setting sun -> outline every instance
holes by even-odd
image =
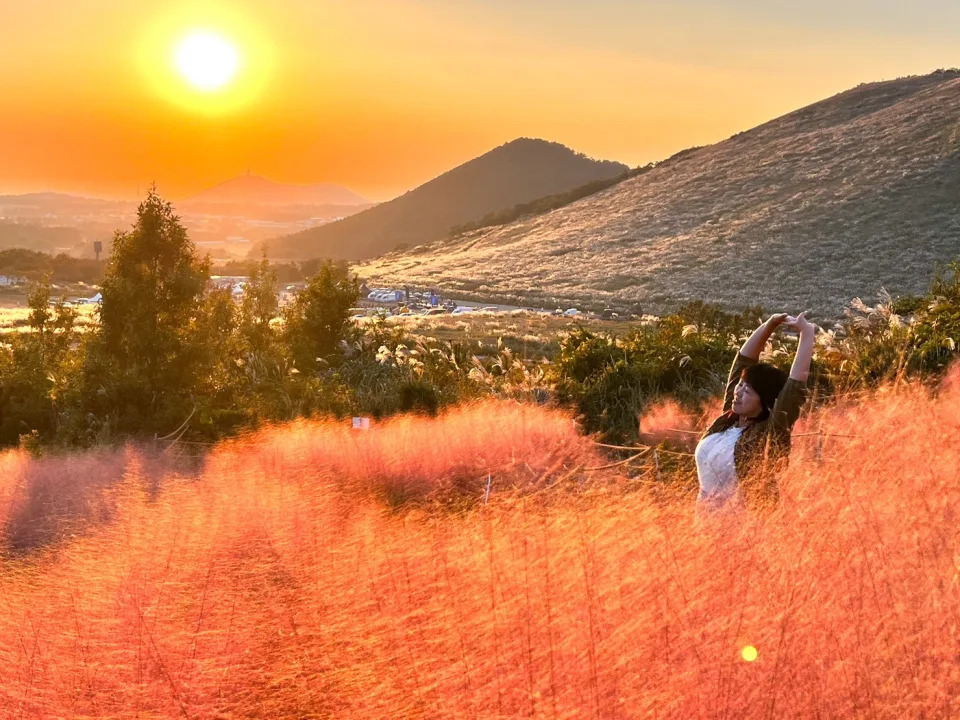
[[[137,40],[135,52],[144,87],[182,111],[201,116],[222,118],[255,106],[262,99],[275,65],[274,45],[265,23],[259,23],[235,6],[211,3],[200,6],[194,4],[172,7],[155,17]]]
[[[208,31],[193,31],[180,40],[174,49],[174,60],[177,71],[194,87],[203,91],[216,91],[228,84],[236,75],[239,65],[239,54],[234,44],[224,37],[216,33]]]

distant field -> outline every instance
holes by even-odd
[[[651,318],[632,320],[605,320],[587,316],[565,317],[521,310],[502,312],[476,312],[459,315],[412,316],[394,316],[387,319],[387,325],[402,327],[415,338],[434,339],[441,341],[472,343],[477,344],[477,354],[482,354],[482,349],[495,350],[499,340],[520,358],[535,360],[552,357],[559,351],[559,344],[562,334],[578,326],[607,333],[622,334],[638,323],[648,322]],[[360,323],[370,323],[369,319]]]
[[[525,311],[495,312],[479,312],[457,315],[417,316],[390,316],[386,325],[403,327],[415,338],[432,338],[443,341],[477,342],[495,347],[500,337],[513,350],[523,351],[525,343],[530,356],[550,355],[559,348],[559,338],[562,333],[578,325],[605,332],[621,334],[633,325],[646,320],[604,320],[583,316],[576,318],[559,317]],[[0,333],[27,330],[30,310],[26,306],[6,307],[0,306]],[[75,307],[78,313],[77,325],[81,328],[95,322],[97,305],[89,304]],[[359,318],[358,323],[362,326],[372,321]]]
[[[30,309],[26,307],[6,307],[0,306],[0,334],[12,332],[25,332],[29,330],[28,320]],[[76,327],[81,330],[96,322],[96,316],[97,306],[92,304],[76,306],[77,314]]]

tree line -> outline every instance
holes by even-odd
[[[277,276],[265,260],[253,268],[242,302],[235,302],[229,291],[210,287],[210,260],[197,257],[194,245],[170,204],[151,191],[138,208],[136,223],[129,231],[115,233],[112,255],[103,267],[98,321],[85,331],[76,325],[77,311],[61,300],[52,304],[49,280],[38,283],[29,298],[29,332],[14,334],[0,349],[0,444],[93,444],[131,436],[163,436],[182,426],[189,416],[191,436],[213,438],[262,421],[282,419],[309,412],[319,368],[331,366],[342,353],[350,312],[359,294],[359,283],[340,268],[323,263],[288,307],[278,308]]]

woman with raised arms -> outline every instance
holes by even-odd
[[[774,505],[780,499],[776,472],[789,453],[792,428],[806,399],[806,387],[815,340],[815,326],[801,313],[795,317],[783,313],[773,315],[757,329],[742,346],[732,364],[724,396],[723,412],[702,435],[695,452],[699,486],[697,505],[698,516],[704,511],[739,509],[746,505],[752,508]],[[759,362],[759,355],[769,339],[781,325],[799,332],[799,342],[789,375],[771,365]]]

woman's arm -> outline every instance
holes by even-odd
[[[805,313],[801,313],[795,318],[789,317],[785,322],[786,326],[800,332],[799,345],[788,378],[777,399],[771,414],[771,427],[774,431],[788,434],[799,417],[801,409],[805,403],[807,394],[806,387],[815,341],[815,326],[805,319]]]
[[[767,342],[776,330],[778,326],[785,322],[789,317],[787,313],[782,313],[773,315],[756,329],[743,345],[740,350],[740,355],[754,360],[758,360],[761,353]]]
[[[779,325],[786,321],[789,316],[784,313],[773,315],[756,329],[740,349],[731,366],[724,394],[724,401],[722,411],[725,413],[731,410],[736,387],[740,380],[741,373],[744,368],[757,363],[761,352],[767,341]]]
[[[800,334],[798,348],[791,369],[789,377],[795,380],[805,383],[808,379],[810,366],[814,349],[816,327],[806,319],[805,312],[800,314],[795,318],[788,318],[786,322],[787,327],[797,330]]]

